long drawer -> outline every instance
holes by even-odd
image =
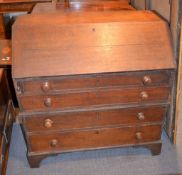
[[[65,132],[55,132],[51,133],[33,134],[26,136],[28,137],[29,145],[29,151],[34,152],[52,152],[57,151],[62,152],[69,151],[78,150],[107,147],[112,147],[131,144],[136,144],[154,141],[160,140],[161,134],[161,125],[148,125],[150,126],[130,127],[107,128],[99,129],[84,130]]]
[[[163,119],[166,114],[166,107],[162,106],[149,106],[147,107],[133,107],[127,108],[109,109],[89,111],[69,112],[63,113],[65,112],[54,114],[41,114],[25,116],[23,119],[23,125],[26,131],[29,132],[50,131],[63,130],[77,129],[82,128],[86,128],[99,127],[115,125],[134,125],[146,123],[162,123]]]
[[[114,73],[110,74],[88,75],[84,75],[56,77],[47,78],[35,79],[25,79],[21,80],[18,82],[19,86],[19,88],[17,88],[17,92],[30,93],[34,94],[37,93],[47,93],[64,90],[80,89],[95,88],[99,87],[128,86],[141,86],[146,85],[144,86],[157,85],[168,85],[170,80],[170,76],[169,72],[165,71],[160,71],[162,72],[138,72],[127,74],[129,73]]]
[[[25,96],[23,95],[19,97],[20,106],[22,110],[32,111],[53,110],[60,109],[62,110],[72,108],[82,108],[94,106],[112,105],[123,104],[137,103],[154,102],[167,102],[169,97],[170,91],[170,87],[166,86],[162,87],[158,87],[138,88],[111,88],[88,91],[63,93],[61,94],[39,95]]]

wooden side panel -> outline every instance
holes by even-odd
[[[180,43],[180,39],[181,25],[182,7],[182,1],[180,0],[171,0],[171,19],[170,17],[171,22],[170,26],[172,35],[172,39],[174,51],[174,56],[176,60],[178,67],[177,72],[179,77],[180,72],[178,72],[180,70],[179,65],[179,59],[180,51],[179,53]],[[172,94],[171,106],[170,111],[169,110],[170,115],[166,121],[166,130],[168,135],[171,140],[171,141],[175,143],[176,137],[176,125],[175,127],[177,120],[176,122],[179,113],[178,112],[179,106],[178,108],[179,103],[178,102],[179,98],[175,95],[179,95],[179,85],[177,88],[177,74],[175,74],[174,77],[173,87]],[[178,86],[180,82],[178,80]]]
[[[180,53],[179,57],[178,74],[177,87],[176,102],[176,112],[175,110],[176,114],[175,122],[174,135],[174,143],[178,145],[182,144],[180,143],[182,136],[182,107],[181,109],[182,103],[182,29],[181,29],[180,46]]]

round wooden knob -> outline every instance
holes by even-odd
[[[53,139],[52,141],[51,139],[50,146],[52,147],[56,147],[58,144],[58,140],[57,139]]]
[[[146,75],[146,76],[143,77],[143,83],[144,85],[148,85],[152,83],[152,81],[151,77]]]
[[[46,119],[44,122],[44,126],[47,128],[51,128],[53,123],[54,122],[50,119]]]
[[[46,98],[44,102],[44,104],[46,107],[50,107],[52,103],[52,102],[51,98]]]
[[[140,95],[142,99],[143,100],[147,100],[149,97],[148,93],[144,91],[143,92],[142,91]]]
[[[135,136],[137,140],[141,140],[142,138],[142,133],[141,132],[137,132],[135,135]]]
[[[50,90],[50,83],[47,81],[43,83],[42,85],[42,89],[45,93],[46,92]]]
[[[139,114],[138,112],[137,118],[140,120],[144,120],[145,118],[145,117],[144,113],[140,112]]]

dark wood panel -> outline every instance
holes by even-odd
[[[29,151],[36,152],[48,152],[61,151],[59,152],[70,151],[79,149],[83,149],[104,147],[118,146],[126,144],[132,144],[143,143],[151,141],[155,141],[160,140],[161,134],[161,126],[159,125],[150,125],[152,126],[148,126],[117,128],[107,128],[92,130],[79,131],[59,133],[46,133],[38,135],[28,135],[28,138],[30,143],[29,147]]]
[[[9,66],[10,68],[12,61],[12,56],[11,41],[9,40],[3,39],[1,40],[0,41],[0,51],[1,49],[0,56],[0,67],[7,67]]]
[[[80,112],[72,112],[52,114],[47,114],[27,116],[24,116],[23,121],[23,125],[25,129],[26,133],[27,132],[50,131],[75,129],[82,128],[99,127],[115,125],[133,125],[145,123],[162,123],[163,119],[166,114],[166,107],[162,106],[150,106],[146,107],[140,107],[126,108],[99,110],[88,111]]]
[[[112,105],[123,104],[139,103],[154,102],[167,102],[169,97],[170,92],[170,88],[163,86],[165,87],[161,87],[139,88],[111,88],[95,90],[83,92],[72,92],[64,94],[65,93],[61,94],[50,95],[24,96],[20,96],[19,99],[22,109],[22,110],[29,111],[33,110],[37,111],[46,110],[46,111],[58,109],[75,108],[82,108],[94,106]]]
[[[1,0],[0,3],[0,13],[4,13],[19,12],[31,12],[36,3],[47,2],[51,2],[51,0]]]
[[[6,35],[5,36],[5,31],[4,20],[3,15],[0,14],[0,39],[5,39]]]
[[[161,18],[152,12],[148,11],[115,11],[111,12],[107,11],[101,12],[96,12],[92,11],[94,12],[82,12],[78,13],[72,12],[66,14],[65,12],[61,12],[58,14],[51,14],[54,20],[49,20],[47,21],[45,20],[50,18],[50,14],[31,14],[31,16],[26,16],[26,18],[21,16],[18,21],[16,25],[20,25],[18,23],[27,25],[31,23],[36,23],[34,24],[42,23],[42,25],[48,24],[49,23],[50,25],[55,24],[62,24],[60,25],[67,24],[72,24],[87,23],[91,23],[93,22],[98,23],[103,22],[105,23],[113,21],[114,22],[154,22],[161,21]]]
[[[0,68],[0,105],[7,105],[8,102],[11,96],[10,93],[8,85],[6,70],[2,68]]]
[[[21,12],[31,12],[35,4],[36,3],[16,3],[12,4],[0,4],[0,13],[6,13]]]
[[[56,91],[64,90],[79,89],[84,89],[91,88],[104,87],[125,86],[129,86],[136,85],[141,86],[146,85],[144,86],[159,85],[168,85],[169,83],[170,76],[169,72],[162,71],[160,72],[136,72],[128,74],[129,73],[117,74],[104,74],[88,75],[72,76],[52,78],[44,78],[36,80],[34,79],[29,79],[20,81],[20,83],[22,87],[22,92],[25,93],[37,94],[38,93],[48,93]]]

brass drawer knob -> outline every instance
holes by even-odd
[[[146,91],[142,91],[140,95],[142,99],[143,100],[147,100],[149,97],[148,93]]]
[[[45,93],[46,92],[50,90],[50,84],[47,80],[45,83],[44,81],[42,85],[42,89]]]
[[[51,98],[47,97],[49,98],[47,98],[44,100],[44,104],[46,107],[50,107],[52,105],[52,101]]]
[[[53,124],[53,121],[50,119],[46,119],[44,122],[44,126],[47,128],[51,128]]]
[[[145,117],[144,113],[140,112],[139,112],[137,116],[138,120],[142,120],[141,121],[145,119]]]
[[[141,140],[142,138],[142,133],[141,132],[137,132],[135,135],[135,136],[137,140]]]
[[[152,81],[151,77],[146,75],[146,76],[143,77],[143,83],[144,85],[148,85],[152,83]]]
[[[52,141],[51,139],[50,146],[52,147],[56,147],[58,144],[58,140],[57,139],[53,139]]]

